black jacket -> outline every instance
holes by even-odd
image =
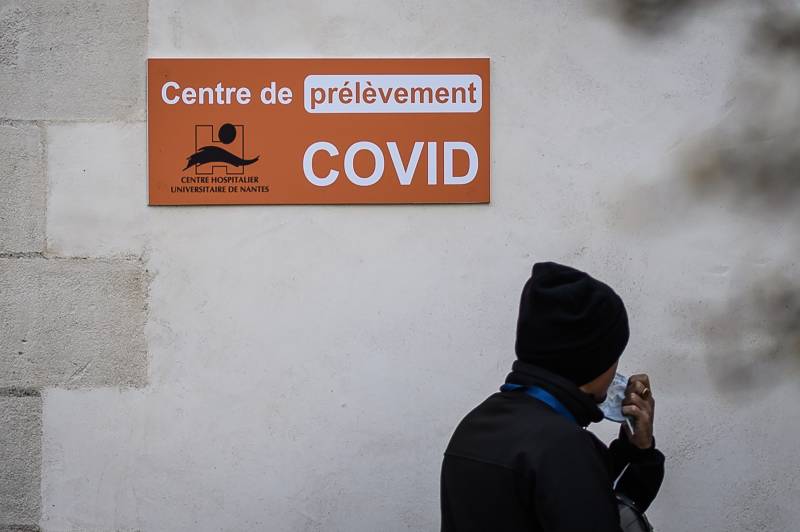
[[[464,417],[456,429],[445,452],[441,472],[440,497],[443,532],[561,532],[618,532],[620,528],[617,504],[613,495],[614,482],[623,470],[615,488],[629,497],[644,511],[655,497],[663,479],[664,455],[654,447],[642,450],[629,443],[623,432],[607,447],[584,426],[602,420],[603,415],[591,397],[569,381],[555,374],[517,360],[505,382],[539,386],[550,392],[575,416],[577,423],[556,412],[549,406],[521,390],[494,393]]]

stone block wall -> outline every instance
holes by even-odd
[[[80,135],[101,136],[107,142],[125,138],[130,127],[140,127],[144,117],[144,62],[148,3],[141,1],[11,1],[0,5],[0,191],[0,415],[0,530],[38,530],[41,515],[42,397],[48,388],[113,387],[142,387],[147,381],[147,356],[144,329],[149,278],[139,249],[116,254],[100,245],[74,248],[61,243],[81,230],[75,223],[86,223],[94,206],[84,195],[66,192],[56,200],[51,192],[67,179],[92,191],[97,175],[86,175],[86,168],[97,158],[102,146],[85,147],[83,157],[68,157],[73,164],[65,164],[60,151],[72,152],[86,145]],[[72,127],[81,129],[62,141],[59,133]],[[55,235],[56,248],[50,245],[50,234]],[[56,150],[50,143],[52,136],[58,140]]]

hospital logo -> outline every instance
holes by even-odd
[[[193,166],[195,167],[195,174],[202,175],[225,172],[225,174],[244,174],[244,167],[258,161],[259,155],[249,159],[245,158],[244,125],[236,125],[229,123],[225,123],[216,128],[212,125],[195,125],[194,153],[187,157],[187,163],[184,171]]]

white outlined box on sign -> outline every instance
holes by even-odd
[[[304,79],[304,108],[309,113],[478,113],[482,107],[482,81],[480,76],[471,74],[460,75],[384,75],[319,75],[311,74]]]

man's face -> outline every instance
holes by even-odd
[[[581,390],[592,395],[596,402],[599,404],[605,401],[607,396],[607,392],[612,382],[618,366],[618,359],[611,367],[602,374],[590,382],[580,386]]]

